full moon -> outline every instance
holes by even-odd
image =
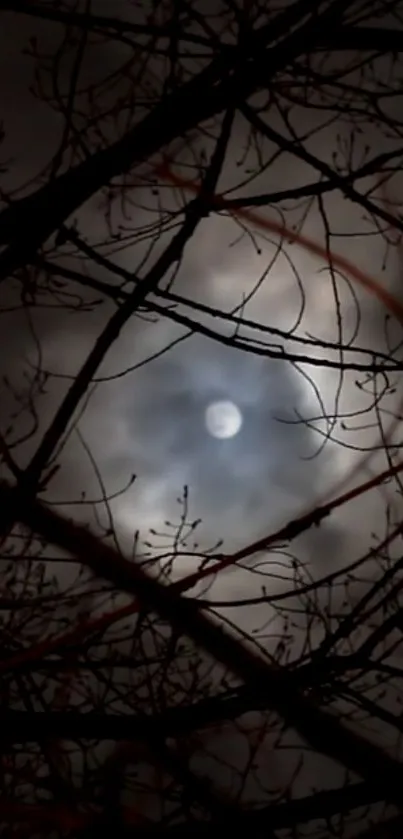
[[[210,434],[215,437],[221,439],[229,438],[235,436],[240,430],[242,423],[242,416],[240,411],[236,405],[230,401],[220,401],[210,404],[207,408],[205,414],[205,420],[207,429]]]

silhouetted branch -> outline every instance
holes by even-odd
[[[400,801],[400,793],[403,780],[403,766],[376,747],[341,725],[334,715],[324,712],[300,693],[292,675],[283,670],[268,668],[267,664],[197,610],[194,605],[176,596],[171,590],[144,574],[139,566],[126,560],[110,548],[93,537],[87,528],[75,525],[36,502],[19,504],[19,518],[27,526],[40,533],[50,542],[77,556],[99,576],[104,577],[114,583],[118,589],[137,595],[149,608],[154,609],[180,632],[190,636],[195,642],[228,667],[258,692],[267,697],[268,705],[301,734],[313,748],[328,755],[368,780],[377,781],[389,801]],[[0,486],[0,499],[2,507],[14,506],[17,491],[7,487],[4,481]]]

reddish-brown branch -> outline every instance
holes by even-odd
[[[268,218],[254,211],[239,205],[235,207],[221,195],[210,194],[209,199],[219,210],[228,209],[229,214],[244,220],[256,227],[273,233],[280,237],[290,244],[294,243],[308,252],[320,258],[327,264],[329,260],[329,251],[327,247],[273,219]],[[403,305],[400,300],[385,289],[372,277],[364,272],[348,259],[332,250],[330,253],[333,267],[343,272],[375,297],[403,325]],[[188,179],[181,176],[173,170],[174,160],[169,158],[165,155],[163,163],[156,167],[155,173],[164,180],[183,190],[198,194],[201,182]],[[361,471],[367,466],[373,455],[371,450],[363,459],[344,476],[338,484],[332,487],[324,500],[335,496]],[[403,397],[396,410],[396,414],[383,436],[385,445],[391,440],[403,412]],[[393,227],[393,214],[388,213],[390,226]],[[396,227],[401,227],[396,218]]]

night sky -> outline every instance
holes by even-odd
[[[147,539],[147,530],[179,515],[176,499],[188,485],[190,518],[201,519],[200,546],[207,546],[222,538],[228,551],[258,537],[304,510],[331,489],[362,456],[360,450],[371,448],[378,433],[367,414],[365,423],[348,416],[358,407],[367,408],[373,398],[356,387],[357,374],[301,364],[294,365],[235,350],[200,335],[189,336],[146,365],[122,375],[124,371],[168,346],[187,331],[163,318],[147,313],[134,317],[110,352],[99,376],[111,379],[99,382],[78,425],[112,493],[124,485],[132,473],[138,476],[130,492],[115,501],[113,507],[122,538],[129,538],[137,527]],[[223,215],[203,221],[185,252],[172,291],[228,312],[236,308],[243,316],[280,329],[294,329],[296,335],[337,342],[338,335],[331,276],[321,260],[295,245],[283,244],[281,252],[274,234],[258,229],[249,237],[233,217]],[[18,30],[18,38],[7,37],[2,53],[5,138],[2,157],[11,165],[5,183],[22,183],[46,161],[60,133],[60,117],[27,92],[33,59],[20,57],[19,50],[36,31],[41,45],[51,44],[58,31],[52,24],[9,16],[10,31]],[[39,342],[42,366],[52,374],[74,375],[114,305],[105,301],[91,312],[69,313],[57,308],[31,311],[30,320],[22,312],[4,313],[1,340],[7,347],[6,363],[17,377],[38,363]],[[374,276],[390,289],[397,290],[398,254],[390,253],[386,270],[381,271],[385,248],[381,240],[367,235],[369,227],[360,210],[335,197],[326,199],[326,211],[333,227],[335,250]],[[343,317],[343,339],[348,342],[359,324],[352,346],[385,350],[384,326],[385,308],[356,284],[353,288],[362,310],[357,322],[357,306],[347,282],[339,275],[337,279]],[[58,500],[78,498],[83,490],[97,492],[95,475],[74,431],[60,459],[61,468],[48,492]],[[311,551],[319,540],[319,550],[330,562],[340,543],[357,550],[367,542],[367,529],[362,527],[362,503],[373,513],[375,498],[358,503],[356,513],[341,512],[324,525],[322,536],[313,533]],[[256,192],[296,186],[313,176],[306,165],[286,155],[244,190]],[[242,413],[243,423],[238,435],[221,441],[206,433],[205,409],[216,400],[232,400]],[[147,255],[148,242],[139,238],[124,248],[111,247],[104,252],[126,269],[145,273],[165,244],[167,235],[159,237]],[[236,122],[220,185],[232,185],[243,180],[253,161],[245,155],[245,125],[240,118]],[[140,185],[132,211],[136,226],[154,223],[156,206],[175,207],[179,198],[161,182],[158,197]],[[87,242],[98,242],[104,228],[98,196],[73,216],[78,230]],[[341,145],[337,131],[347,140],[348,130],[342,122],[320,130],[307,144],[327,160]],[[50,376],[40,400],[40,429],[44,429],[69,381]],[[117,46],[104,46],[101,67],[99,46],[88,60],[83,77],[93,78],[121,60]],[[323,220],[313,212],[307,218],[303,233],[324,244]],[[331,435],[347,447],[323,439],[330,426],[323,419],[323,407],[333,416],[336,404],[339,414],[346,413],[345,429],[338,420]],[[318,116],[304,112],[296,126],[305,136],[318,122]],[[66,245],[62,264],[80,269],[85,262]],[[258,333],[257,338],[303,353],[305,347]],[[234,326],[195,314],[198,319],[228,335]],[[301,218],[297,203],[287,203],[287,223]],[[381,142],[374,128],[357,143]],[[256,293],[251,293],[271,260],[272,265]],[[111,281],[111,274],[98,267],[95,276]],[[1,291],[6,305],[13,299],[11,288]],[[211,153],[211,140],[203,139],[206,154]],[[83,289],[71,287],[72,301]],[[366,360],[352,351],[348,360]],[[89,300],[98,299],[95,292],[86,293]],[[2,412],[10,401],[9,396],[2,401]],[[190,317],[192,310],[179,309]],[[38,436],[25,449],[30,451]],[[114,217],[119,224],[118,205]]]
[[[108,354],[58,458],[59,467],[43,497],[94,525],[92,505],[80,506],[80,499],[100,498],[100,475],[111,502],[117,534],[123,548],[130,548],[136,530],[140,533],[138,551],[142,556],[150,550],[164,552],[183,510],[183,491],[187,486],[188,521],[200,521],[183,550],[208,550],[223,539],[222,551],[235,551],[346,488],[371,477],[388,464],[381,447],[380,418],[386,430],[401,399],[400,374],[392,377],[397,389],[382,402],[381,416],[374,409],[374,383],[365,383],[365,373],[275,359],[229,347],[202,334],[187,335],[187,328],[145,309],[133,316]],[[388,344],[399,345],[401,327],[392,316],[385,327],[386,307],[341,270],[334,277],[321,259],[296,244],[280,242],[274,233],[256,226],[248,232],[235,215],[220,213],[202,221],[184,253],[175,277],[167,275],[164,287],[177,294],[228,313],[236,309],[239,315],[306,339],[352,343],[344,361],[370,362],[357,348],[387,353]],[[27,415],[14,419],[19,393],[27,394],[28,380],[39,367],[48,374],[36,399],[38,430],[15,450],[21,467],[26,464],[65,393],[115,306],[96,291],[68,284],[61,291],[71,294],[70,310],[44,294],[42,307],[19,308],[19,284],[11,281],[0,289],[1,320],[0,353],[3,381],[0,387],[0,427],[4,435],[12,425],[11,440],[31,429]],[[369,548],[374,535],[384,532],[387,503],[395,516],[401,506],[395,487],[385,486],[338,511],[291,546],[246,562],[247,569],[233,569],[220,576],[205,596],[222,601],[259,594],[263,584],[273,593],[289,585],[293,558],[303,561],[312,578],[344,566]],[[38,174],[54,153],[63,132],[63,119],[27,90],[33,75],[33,59],[20,52],[35,32],[42,47],[53,47],[61,33],[53,24],[10,15],[0,37],[0,95],[5,134],[0,156],[9,172],[3,174],[3,189],[25,185],[22,194],[32,191],[29,179]],[[184,197],[161,179],[152,193],[147,182],[153,162],[140,167],[134,196],[125,208],[114,201],[111,223],[127,240],[106,245],[101,252],[122,268],[143,278],[170,238],[166,229],[158,233],[158,212],[180,207]],[[332,232],[332,248],[402,300],[400,253],[390,248],[385,256],[385,243],[360,208],[331,193],[322,200]],[[312,168],[286,152],[248,185],[257,157],[246,144],[245,120],[237,115],[219,190],[239,185],[236,196],[296,187],[314,179]],[[341,119],[329,123],[329,114],[296,108],[292,116],[294,129],[306,139],[307,149],[329,163],[348,154],[349,126]],[[87,243],[98,246],[108,234],[102,196],[96,195],[67,221]],[[303,227],[304,234],[324,246],[327,239],[323,218],[316,205],[303,222],[304,204],[288,202],[259,213]],[[242,425],[236,435],[221,440],[207,432],[204,412],[217,401],[231,401],[242,414]],[[91,49],[83,68],[83,82],[105,76],[123,61],[125,46],[107,44]],[[92,266],[69,242],[55,254],[51,240],[46,256],[52,261],[109,282],[119,282],[106,267]],[[380,153],[401,142],[368,125],[356,137],[353,152],[358,165],[367,144]],[[307,345],[241,328],[239,337],[304,355]],[[192,151],[177,153],[182,175],[187,177],[189,160],[203,148],[207,160],[213,150],[214,124],[205,135],[192,139]],[[234,324],[195,312],[182,304],[175,309],[228,337],[234,334]],[[244,608],[237,611],[237,623],[249,629],[262,626],[268,610]],[[174,576],[195,568],[198,560],[189,556],[175,559]],[[314,349],[313,355],[338,362],[338,350]],[[343,330],[340,335],[334,294],[336,282]],[[280,114],[274,112],[271,124],[284,132]],[[79,296],[88,303],[86,310],[74,311]],[[274,148],[267,140],[264,152],[268,160]],[[161,306],[172,305],[165,298],[150,298]],[[402,444],[399,424],[393,440]],[[103,2],[103,14],[116,5]],[[118,493],[136,475],[126,493]],[[226,756],[232,746],[223,739]],[[375,388],[385,386],[380,375]],[[399,347],[393,357],[403,359]]]

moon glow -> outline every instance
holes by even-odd
[[[233,402],[224,400],[211,403],[207,408],[205,414],[205,421],[207,430],[210,435],[219,439],[224,439],[233,437],[238,433],[242,425],[242,415],[239,409]]]

